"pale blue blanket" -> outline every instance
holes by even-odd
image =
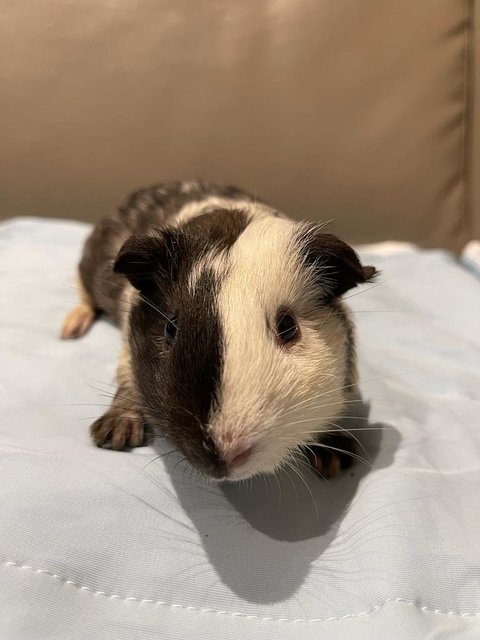
[[[7,640],[112,640],[192,638],[196,640],[271,639],[310,640],[457,638],[480,638],[480,278],[446,253],[399,248],[392,254],[380,245],[362,257],[383,271],[378,284],[353,291],[349,299],[358,327],[358,344],[364,406],[358,406],[349,426],[370,431],[357,431],[373,466],[357,463],[351,473],[326,484],[307,475],[303,482],[296,474],[242,486],[225,487],[201,482],[171,453],[146,466],[156,453],[151,447],[124,454],[94,448],[88,438],[88,425],[110,400],[120,337],[117,328],[101,320],[82,341],[61,342],[58,337],[62,318],[75,302],[74,273],[87,226],[75,223],[21,219],[0,224],[0,638]]]

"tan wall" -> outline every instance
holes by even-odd
[[[119,202],[128,190],[167,178],[191,176],[236,183],[259,194],[292,215],[334,220],[334,229],[355,242],[393,238],[458,248],[472,231],[472,210],[478,195],[466,186],[466,178],[479,162],[469,135],[466,105],[471,89],[466,85],[468,53],[472,40],[473,2],[460,0],[127,0],[42,1],[18,0],[3,5],[0,26],[0,67],[2,95],[0,102],[0,214],[75,217],[93,220]]]

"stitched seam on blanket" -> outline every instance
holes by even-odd
[[[7,567],[14,567],[21,570],[29,571],[38,575],[45,575],[66,585],[70,585],[81,591],[100,596],[113,600],[118,600],[126,602],[134,602],[142,604],[149,604],[188,611],[196,611],[202,613],[212,613],[216,615],[258,620],[263,622],[306,623],[316,623],[334,621],[340,621],[365,616],[377,612],[389,603],[402,603],[433,614],[440,614],[465,618],[470,617],[480,617],[480,612],[464,613],[433,608],[423,605],[418,601],[414,601],[403,598],[388,598],[365,611],[338,616],[334,616],[322,618],[280,618],[266,617],[238,612],[231,612],[209,608],[203,608],[179,604],[174,604],[152,599],[146,599],[135,597],[125,597],[115,594],[111,594],[85,586],[80,585],[74,581],[68,579],[44,569],[36,569],[29,565],[24,565],[18,562],[2,560],[1,564]]]

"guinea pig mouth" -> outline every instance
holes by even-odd
[[[204,436],[195,440],[183,438],[181,439],[173,438],[174,443],[180,453],[184,455],[192,467],[201,474],[215,481],[233,481],[253,476],[255,464],[251,465],[252,461],[261,450],[258,443],[249,438],[242,438],[229,435],[221,437],[213,437],[209,434],[204,434]]]
[[[242,445],[231,450],[228,454],[224,456],[227,467],[231,470],[240,468],[249,460],[252,454],[254,449],[253,445]]]
[[[253,474],[248,471],[247,463],[249,462],[254,452],[254,445],[250,444],[244,444],[233,448],[223,455],[219,454],[215,462],[202,460],[203,461],[196,460],[192,461],[192,465],[208,476],[210,479],[218,481],[234,481],[249,477]]]

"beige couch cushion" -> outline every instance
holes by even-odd
[[[470,3],[458,0],[196,0],[88,0],[81,2],[17,0],[3,6],[0,39],[2,98],[0,103],[2,199],[1,215],[32,214],[94,219],[120,201],[128,190],[166,178],[193,176],[240,185],[255,192],[294,216],[334,220],[333,228],[354,242],[394,238],[459,248],[468,235],[470,222],[465,197],[465,72]]]
[[[469,86],[469,102],[468,125],[466,141],[467,155],[467,171],[469,186],[467,214],[470,214],[467,220],[470,224],[470,231],[471,237],[480,240],[480,182],[478,178],[480,174],[480,89],[479,85],[480,71],[480,2],[477,0],[471,4],[472,10],[471,24],[476,26],[475,31],[471,30],[470,45]]]

